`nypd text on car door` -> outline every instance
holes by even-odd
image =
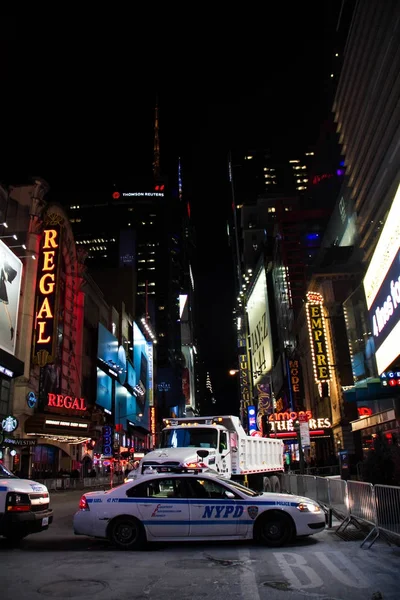
[[[221,536],[232,536],[245,535],[248,528],[248,524],[245,513],[243,500],[239,496],[216,481],[199,477],[194,477],[185,480],[189,486],[191,496],[189,505],[190,513],[190,536],[194,537],[207,535],[216,537]]]

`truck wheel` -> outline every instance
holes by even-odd
[[[281,487],[279,478],[275,475],[270,477],[271,487],[272,492],[279,493],[281,492]]]
[[[111,522],[109,526],[109,540],[121,550],[136,550],[142,548],[146,540],[145,532],[142,524],[136,518],[125,516],[127,517],[120,517]]]
[[[269,476],[268,478],[267,476],[263,478],[263,491],[266,492],[271,492],[272,490],[271,482]]]
[[[293,536],[294,532],[294,527],[291,518],[287,515],[278,511],[269,511],[263,516],[261,516],[256,524],[256,531],[255,536],[261,544],[271,547],[278,547],[287,544]]]

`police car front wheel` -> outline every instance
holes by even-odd
[[[268,514],[261,516],[257,524],[257,534],[256,536],[260,543],[267,546],[274,547],[282,546],[288,543],[292,538],[294,534],[294,526],[291,519],[288,515],[272,511]]]
[[[132,550],[141,548],[145,541],[145,535],[142,524],[136,519],[128,517],[120,517],[111,522],[109,526],[109,540],[113,543],[120,549],[127,550]]]

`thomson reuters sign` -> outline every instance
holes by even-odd
[[[321,294],[310,291],[307,295],[306,309],[313,367],[315,380],[318,384],[327,381],[331,379],[327,341],[327,335],[325,323],[325,318],[323,306],[323,298]]]

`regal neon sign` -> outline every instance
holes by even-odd
[[[79,398],[66,395],[56,394],[52,393],[48,393],[48,407],[54,407],[68,409],[73,410],[86,411],[87,408],[85,400],[83,397]]]
[[[53,333],[56,331],[57,319],[57,302],[58,300],[57,289],[60,253],[60,244],[61,230],[59,226],[54,226],[44,229],[38,264],[38,271],[36,293],[36,305],[34,329],[33,350],[33,363],[42,366],[54,362],[56,337]]]
[[[311,350],[315,380],[318,384],[331,379],[329,360],[329,356],[327,344],[327,338],[325,322],[325,317],[323,309],[323,298],[319,293],[309,292],[307,296],[306,310],[308,325]]]

